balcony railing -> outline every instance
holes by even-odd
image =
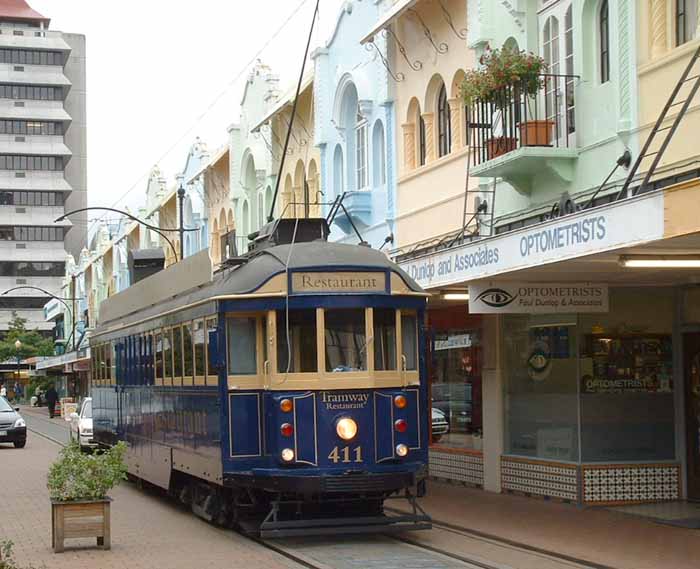
[[[487,99],[477,99],[467,109],[467,124],[473,165],[477,166],[495,158],[524,147],[570,148],[575,145],[575,83],[579,77],[572,75],[542,74],[540,78],[540,83],[536,93],[528,92],[525,82],[506,86],[496,91]]]

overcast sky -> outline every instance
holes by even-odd
[[[143,201],[146,177],[152,166],[158,162],[170,181],[183,166],[187,150],[197,135],[213,150],[226,141],[226,127],[238,119],[240,100],[250,61],[298,7],[298,12],[262,53],[261,59],[279,73],[283,92],[294,82],[299,71],[314,5],[314,0],[124,0],[115,3],[104,0],[28,0],[31,6],[51,19],[51,29],[86,34],[87,41],[88,188],[90,205],[138,207]],[[321,0],[320,18],[312,46],[325,43],[335,23],[342,0]],[[173,150],[169,150],[197,121],[198,123]],[[213,101],[223,93],[218,102],[207,111]],[[121,197],[133,187],[127,198]]]

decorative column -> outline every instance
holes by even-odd
[[[405,171],[413,171],[416,167],[416,125],[413,123],[402,124],[403,136],[404,166]]]
[[[667,0],[650,0],[649,10],[650,18],[651,52],[651,58],[654,59],[663,55],[667,50]]]
[[[426,163],[431,163],[436,159],[437,149],[437,143],[435,135],[434,114],[433,112],[421,114],[425,125],[425,135],[426,157]]]
[[[451,135],[451,147],[452,151],[461,149],[464,145],[464,130],[463,111],[464,105],[460,98],[448,99],[448,104],[450,109]]]

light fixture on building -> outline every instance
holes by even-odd
[[[700,255],[630,255],[628,256],[621,256],[619,260],[621,266],[627,268],[657,268],[662,269],[669,268],[692,269],[700,268]]]
[[[442,300],[451,301],[469,301],[469,294],[465,292],[451,292],[449,293],[444,293],[440,296]]]

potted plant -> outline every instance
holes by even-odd
[[[124,459],[126,444],[121,442],[104,452],[86,455],[81,452],[78,442],[72,441],[69,445],[62,449],[59,457],[50,468],[47,481],[52,507],[52,545],[56,553],[64,551],[64,538],[97,537],[97,545],[105,549],[110,549],[110,499],[106,493],[126,478],[127,469]]]
[[[507,47],[494,50],[487,49],[478,61],[482,67],[468,71],[461,85],[461,93],[465,103],[469,108],[477,101],[488,103],[497,109],[502,117],[508,112],[517,113],[517,108],[512,105],[515,100],[519,106],[521,98],[529,110],[528,99],[535,97],[544,84],[542,74],[547,69],[544,59],[533,54]],[[545,145],[550,143],[553,121],[543,121],[530,119],[519,123],[521,143],[525,145]],[[517,141],[512,137],[500,136],[485,140],[488,160],[515,149]]]

